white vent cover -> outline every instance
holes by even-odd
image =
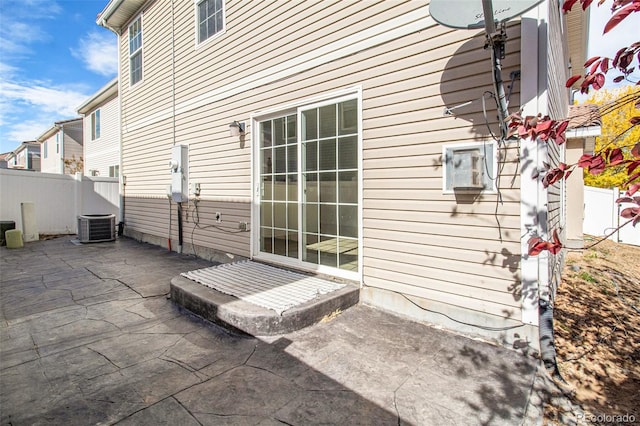
[[[115,239],[115,214],[109,214],[107,215],[82,215],[78,216],[78,240],[83,243],[95,242],[114,241]]]

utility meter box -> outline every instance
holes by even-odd
[[[188,145],[174,145],[171,149],[171,158],[170,162],[171,176],[171,197],[174,202],[188,202]]]

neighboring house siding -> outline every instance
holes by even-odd
[[[65,160],[73,162],[74,158],[76,162],[71,164],[65,164],[65,174],[69,174],[72,173],[73,169],[79,167],[79,166],[83,159],[83,120],[77,120],[76,122],[64,125],[63,135],[64,133],[64,156]],[[80,168],[79,172],[83,172],[83,168]]]
[[[96,171],[100,177],[109,177],[109,167],[119,165],[120,161],[120,141],[119,106],[118,97],[116,96],[103,104],[99,107],[85,114],[84,121],[84,174],[91,175],[92,171]],[[100,137],[92,140],[92,123],[91,119],[92,115],[98,108],[100,111]]]
[[[55,134],[44,141],[43,140],[41,151],[45,153],[44,143],[47,143],[46,155],[47,156],[43,155],[41,161],[41,172],[46,173],[54,173],[61,174],[61,166],[62,156],[61,149],[56,150],[56,140],[57,134]]]

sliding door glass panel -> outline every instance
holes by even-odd
[[[303,260],[307,262],[354,271],[358,270],[358,153],[357,145],[358,133],[357,100],[348,101],[309,109],[301,111],[301,132],[303,188],[302,213],[303,219],[302,228]]]
[[[260,136],[259,134],[261,171],[260,181],[261,187],[260,215],[261,219],[260,234],[260,251],[283,256],[298,257],[298,206],[297,133],[297,115],[290,115],[260,122]]]

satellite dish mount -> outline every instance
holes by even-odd
[[[492,69],[492,75],[500,124],[501,140],[506,140],[508,131],[506,122],[508,115],[507,103],[501,76],[502,66],[502,61],[505,57],[505,46],[507,38],[504,21],[498,24],[499,29],[496,28],[493,9],[492,0],[482,0],[486,37],[485,49],[490,47],[491,51]]]
[[[462,29],[477,29],[484,28],[486,33],[486,41],[485,48],[491,48],[492,72],[495,98],[499,115],[501,136],[502,140],[506,139],[508,130],[506,120],[508,116],[507,102],[501,78],[502,62],[505,56],[506,33],[505,24],[508,20],[521,15],[541,3],[541,0],[431,0],[429,11],[432,18],[437,22],[449,28]],[[445,115],[451,114],[453,109],[458,107],[445,108]]]

